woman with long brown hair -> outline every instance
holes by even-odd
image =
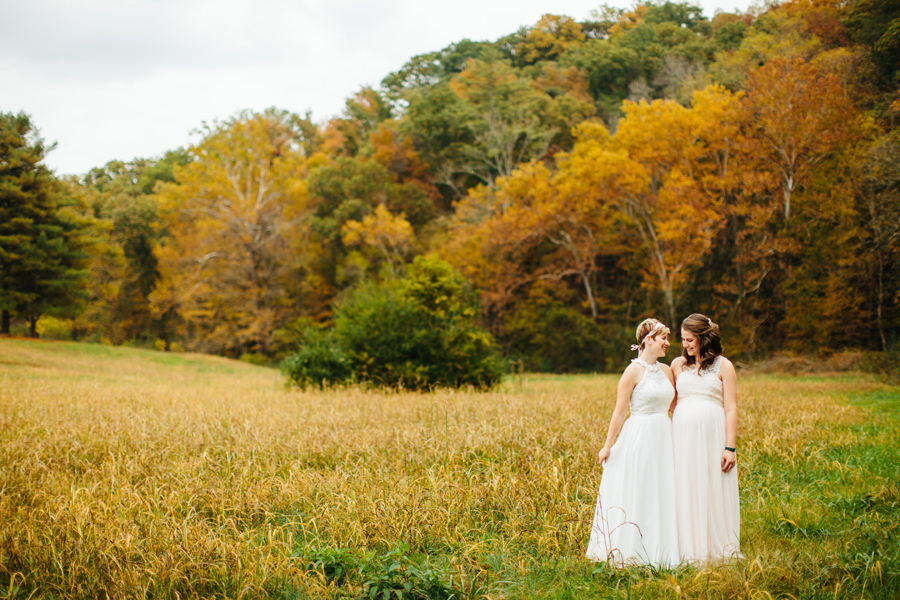
[[[701,563],[739,555],[740,522],[736,449],[737,415],[735,368],[724,355],[718,325],[704,315],[695,313],[683,320],[681,331],[684,352],[671,365],[676,381],[677,401],[673,415],[673,437],[675,461],[675,499],[681,560]]]

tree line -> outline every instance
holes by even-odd
[[[727,330],[730,355],[756,359],[781,348],[806,353],[897,348],[900,325],[900,90],[900,9],[882,1],[793,0],[761,11],[708,17],[690,3],[648,2],[627,10],[601,7],[586,22],[555,14],[493,42],[464,41],[412,58],[375,88],[365,87],[347,100],[343,114],[326,122],[275,108],[204,124],[200,143],[154,158],[110,163],[77,177],[57,178],[40,163],[47,149],[26,115],[3,114],[0,147],[0,297],[3,331],[56,329],[77,339],[195,350],[263,361],[276,361],[297,351],[367,286],[401,280],[417,255],[440,259],[465,277],[481,324],[492,334],[505,357],[527,369],[551,371],[608,370],[623,363],[634,322],[652,314],[674,325],[691,312],[709,313]]]

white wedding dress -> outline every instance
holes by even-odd
[[[603,469],[595,512],[586,555],[590,560],[608,562],[620,566],[633,564],[659,566],[679,564],[679,554],[674,497],[675,491],[672,425],[667,413],[674,394],[674,388],[658,363],[651,364],[635,359],[644,369],[643,377],[633,390],[629,405],[631,414],[625,421]]]
[[[724,474],[721,469],[721,459],[726,443],[726,432],[722,381],[717,377],[723,356],[718,356],[709,368],[699,372],[696,365],[679,373],[676,381],[678,400],[673,416],[673,432],[675,456],[676,505],[680,552],[682,560],[703,563],[713,560],[739,556],[740,521],[737,466]]]

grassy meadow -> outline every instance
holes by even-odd
[[[497,392],[440,391],[428,394],[348,389],[309,393],[287,389],[278,371],[220,358],[95,345],[2,339],[0,343],[0,598],[421,598],[898,598],[900,583],[900,390],[859,375],[800,377],[739,374],[739,455],[744,559],[705,569],[685,567],[674,570],[612,569],[583,560],[600,472],[595,460],[613,407],[616,376],[522,376],[507,379]]]

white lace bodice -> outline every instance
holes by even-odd
[[[641,380],[635,387],[632,393],[629,405],[631,415],[648,415],[662,413],[667,413],[672,400],[675,394],[675,390],[669,379],[661,369],[659,363],[650,364],[636,357],[632,362],[636,362],[644,368],[644,374]]]
[[[710,367],[699,371],[697,363],[690,367],[685,366],[676,379],[678,394],[678,403],[699,400],[707,400],[724,407],[723,385],[717,374],[724,356],[719,355]]]

